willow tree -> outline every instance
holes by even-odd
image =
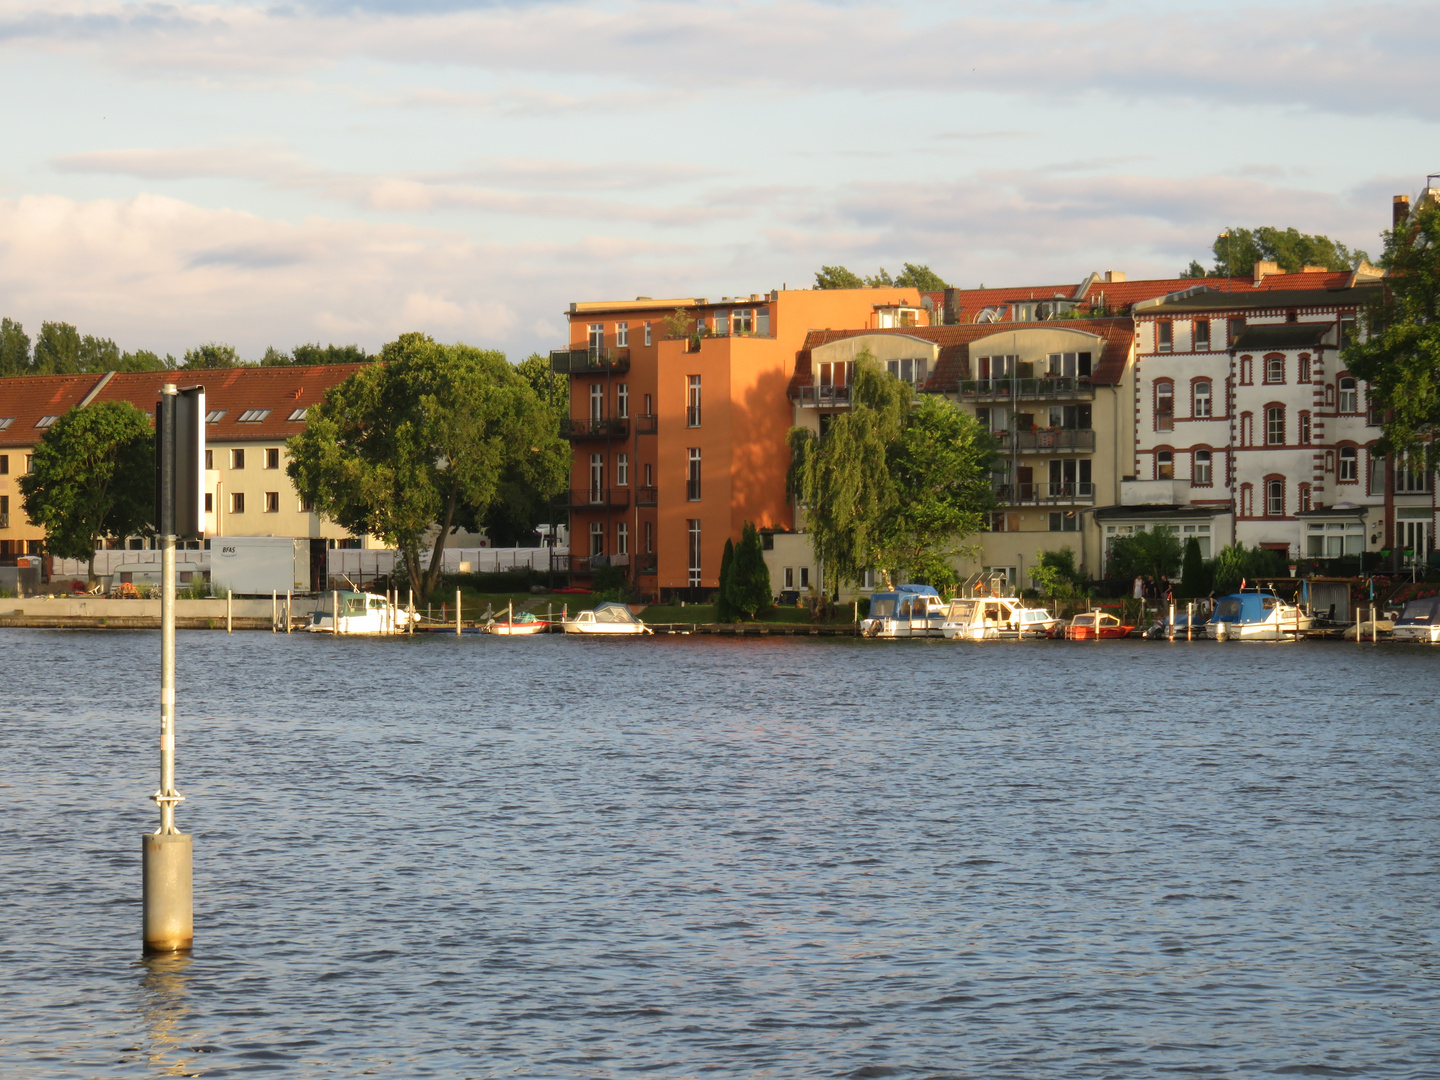
[[[1417,466],[1423,461],[1427,473],[1440,468],[1440,444],[1433,436],[1440,427],[1440,205],[1427,197],[1410,220],[1387,234],[1382,266],[1388,271],[1382,295],[1362,311],[1364,338],[1347,344],[1342,352],[1342,362],[1350,372],[1366,380],[1371,401],[1384,410],[1383,435],[1377,449],[1388,456],[1408,455]]]
[[[879,569],[892,579],[902,574],[942,583],[953,579],[952,559],[963,553],[963,539],[981,530],[994,501],[990,472],[996,444],[975,419],[939,397],[923,394],[917,402],[910,386],[889,375],[865,352],[857,360],[851,391],[851,409],[834,417],[822,438],[804,427],[790,431],[792,493],[806,506],[805,521],[818,561],[833,578],[858,584],[866,569]]]
[[[379,362],[360,370],[327,393],[322,403],[309,409],[306,431],[290,440],[288,471],[301,495],[313,503],[317,512],[352,531],[371,534],[401,551],[416,596],[428,596],[439,582],[445,544],[462,515],[483,517],[516,480],[546,498],[564,488],[570,457],[553,415],[502,353],[460,345],[443,345],[420,333],[410,333],[383,347]],[[433,529],[429,568],[421,571],[421,550]]]

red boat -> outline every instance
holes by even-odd
[[[1122,624],[1117,617],[1101,612],[1093,612],[1075,615],[1069,624],[1063,628],[1063,636],[1069,640],[1089,640],[1127,637],[1135,628]]]

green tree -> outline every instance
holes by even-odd
[[[100,338],[89,334],[82,336],[79,353],[79,360],[82,371],[90,373],[120,370],[121,353],[115,342],[108,338]]]
[[[293,357],[289,354],[276,349],[273,345],[267,345],[265,351],[260,360],[260,367],[267,367],[290,366],[294,363]]]
[[[357,344],[341,345],[328,344],[323,346],[318,343],[296,345],[291,351],[292,361],[295,365],[308,366],[331,364],[365,363],[372,361],[373,357]]]
[[[858,276],[843,266],[822,266],[820,270],[816,272],[814,289],[818,290],[829,289],[851,289],[865,287],[866,283]]]
[[[1386,234],[1386,250],[1381,262],[1387,273],[1383,294],[1364,309],[1360,321],[1364,333],[1342,348],[1342,363],[1354,374],[1366,380],[1371,401],[1384,411],[1383,434],[1376,449],[1388,456],[1408,455],[1416,463],[1424,460],[1427,473],[1440,468],[1440,445],[1433,437],[1440,425],[1440,204],[1428,200],[1420,204],[1410,223]]]
[[[88,560],[88,579],[94,583],[94,552],[100,539],[116,539],[150,530],[154,513],[154,440],[148,415],[127,402],[106,401],[70,410],[54,423],[35,446],[32,471],[18,480],[27,518],[46,529],[45,549],[56,557]]]
[[[171,370],[176,367],[175,357],[168,355],[163,358],[152,351],[141,349],[134,352],[125,352],[120,356],[118,365],[114,370],[126,372],[153,371]]]
[[[1046,596],[1062,599],[1070,599],[1079,595],[1085,578],[1076,566],[1074,550],[1067,545],[1056,551],[1045,550],[1041,552],[1034,568],[1030,571],[1030,575]]]
[[[752,620],[770,608],[772,597],[769,571],[764,559],[762,540],[753,522],[747,521],[743,525],[741,542],[734,547],[733,559],[728,580],[723,589],[733,613],[746,620]],[[722,558],[722,573],[725,566]]]
[[[82,369],[81,358],[81,338],[75,327],[66,322],[43,322],[34,344],[32,364],[33,373],[43,375],[79,373]]]
[[[1248,550],[1238,543],[1221,549],[1208,566],[1215,593],[1223,595],[1237,591],[1243,583],[1251,585],[1262,579],[1284,577],[1288,572],[1288,567],[1284,556],[1277,552],[1262,548],[1257,545]]]
[[[897,276],[894,281],[894,285],[913,287],[923,291],[930,292],[943,290],[949,287],[948,283],[930,269],[928,265],[917,265],[906,262],[902,273]]]
[[[1193,598],[1206,596],[1211,592],[1212,584],[1210,572],[1201,554],[1197,538],[1192,537],[1185,543],[1182,565],[1179,595],[1186,598]]]
[[[735,608],[730,598],[731,585],[733,574],[735,547],[733,540],[727,537],[723,550],[719,574],[719,586],[716,599],[716,621],[720,623],[738,622]]]
[[[517,371],[530,385],[540,399],[553,409],[558,417],[568,417],[570,412],[569,392],[570,380],[568,375],[554,373],[551,369],[549,358],[538,353],[533,353],[515,366]]]
[[[694,332],[696,321],[695,316],[684,308],[678,308],[672,313],[661,320],[668,338],[681,338],[688,337]]]
[[[1181,279],[1201,279],[1212,275],[1200,264],[1198,260],[1192,259],[1187,268],[1178,275]]]
[[[0,377],[5,377],[25,375],[31,372],[30,338],[24,331],[20,323],[6,317],[0,320]]]
[[[184,356],[186,369],[195,370],[226,369],[241,366],[242,363],[234,347],[223,343],[211,342],[186,350]]]
[[[1112,578],[1131,578],[1142,575],[1157,580],[1161,577],[1173,577],[1179,570],[1182,557],[1181,545],[1175,534],[1165,530],[1148,531],[1140,530],[1130,536],[1117,538],[1112,544],[1109,557],[1109,573]]]
[[[1274,261],[1284,273],[1298,273],[1305,265],[1322,266],[1330,270],[1349,270],[1368,260],[1368,255],[1362,249],[1353,251],[1325,236],[1304,234],[1292,227],[1282,230],[1268,225],[1253,229],[1232,226],[1218,235],[1212,247],[1215,263],[1208,276],[1250,276],[1257,261]],[[1198,269],[1198,263],[1192,261],[1190,271]],[[1192,277],[1198,275],[1188,272],[1181,276]]]
[[[964,537],[981,529],[994,500],[989,475],[995,444],[973,418],[938,397],[924,396],[917,404],[910,386],[888,375],[866,352],[856,362],[850,411],[836,415],[823,439],[804,427],[792,429],[788,437],[792,455],[790,489],[806,507],[805,520],[818,560],[836,580],[857,582],[867,569],[878,568],[890,575],[923,575],[930,579],[943,578]]]
[[[408,333],[383,347],[379,363],[362,369],[331,390],[308,414],[306,431],[290,440],[288,472],[302,497],[311,501],[320,513],[351,531],[368,533],[401,550],[416,596],[429,596],[439,581],[445,544],[463,510],[481,518],[502,495],[501,482],[508,475],[517,476],[544,499],[561,490],[568,480],[570,455],[554,424],[554,417],[502,353],[461,345],[441,345],[422,333]],[[427,533],[437,524],[429,569],[421,570],[421,546]]]

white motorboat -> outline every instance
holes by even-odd
[[[553,624],[529,612],[523,612],[518,614],[508,614],[504,621],[496,620],[489,622],[485,628],[488,633],[496,635],[513,636],[530,636],[549,632]]]
[[[320,594],[307,630],[320,633],[337,633],[341,635],[402,633],[407,631],[412,620],[418,622],[418,617],[381,595],[354,591],[334,591]]]
[[[568,634],[621,635],[637,635],[653,633],[644,623],[635,616],[625,604],[614,602],[605,602],[590,610],[581,611],[563,620],[561,625],[564,632]]]
[[[1440,596],[1412,600],[1407,603],[1400,616],[1393,624],[1392,632],[1395,640],[1415,641],[1429,643],[1440,643]]]
[[[940,630],[943,636],[951,640],[982,640],[998,638],[1018,638],[1028,636],[1045,636],[1059,621],[1045,609],[1029,608],[1017,597],[974,597],[953,599],[950,603]]]
[[[1284,640],[1296,637],[1313,626],[1313,618],[1297,605],[1288,603],[1272,592],[1255,590],[1231,594],[1216,600],[1214,613],[1206,627],[1206,636],[1215,640]]]
[[[871,597],[869,615],[859,623],[861,632],[864,637],[885,638],[939,637],[945,616],[945,605],[934,588],[926,585],[900,585],[892,591],[874,593]]]

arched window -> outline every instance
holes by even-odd
[[[1174,390],[1173,381],[1166,379],[1156,380],[1155,387],[1155,431],[1173,431],[1174,411]]]
[[[1192,462],[1192,484],[1199,486],[1209,486],[1213,483],[1212,460],[1212,452],[1207,449],[1198,449],[1193,451]]]
[[[1197,418],[1207,418],[1212,416],[1212,383],[1207,380],[1198,380],[1193,385],[1194,402],[1193,407],[1193,415]]]
[[[1344,446],[1339,449],[1339,469],[1337,479],[1339,483],[1358,483],[1358,449],[1353,446]]]
[[[1298,368],[1298,381],[1302,383],[1309,383],[1311,380],[1311,357],[1307,354],[1303,354],[1299,357]]]
[[[1358,392],[1356,378],[1349,376],[1343,376],[1338,380],[1339,390],[1339,397],[1338,412],[1343,413],[1353,413],[1358,412]]]
[[[1327,409],[1333,408],[1335,403],[1335,389],[1333,384],[1327,383],[1325,386],[1325,405]]]
[[[1312,500],[1312,491],[1310,483],[1302,483],[1298,485],[1298,508],[1300,512],[1308,512],[1313,509]]]
[[[1252,366],[1253,358],[1249,355],[1243,355],[1240,359],[1239,372],[1240,370],[1240,384],[1249,386],[1252,382]]]
[[[1240,516],[1245,517],[1249,517],[1253,516],[1253,486],[1248,483],[1243,483],[1240,489]]]
[[[1265,383],[1283,383],[1285,379],[1285,364],[1283,355],[1270,355],[1265,358]]]
[[[1271,405],[1266,407],[1265,414],[1266,421],[1265,434],[1265,441],[1267,446],[1285,446],[1285,408],[1281,405]]]
[[[1298,427],[1299,443],[1302,445],[1309,445],[1312,439],[1311,422],[1311,415],[1309,411],[1301,411],[1298,416]]]
[[[1279,478],[1267,478],[1265,482],[1265,517],[1283,517],[1285,513],[1285,487],[1284,480]]]
[[[1253,445],[1253,414],[1249,412],[1243,412],[1240,418],[1240,445],[1244,447],[1248,447]]]
[[[1173,452],[1168,450],[1162,450],[1156,452],[1155,461],[1155,475],[1157,480],[1170,480],[1174,478]]]

